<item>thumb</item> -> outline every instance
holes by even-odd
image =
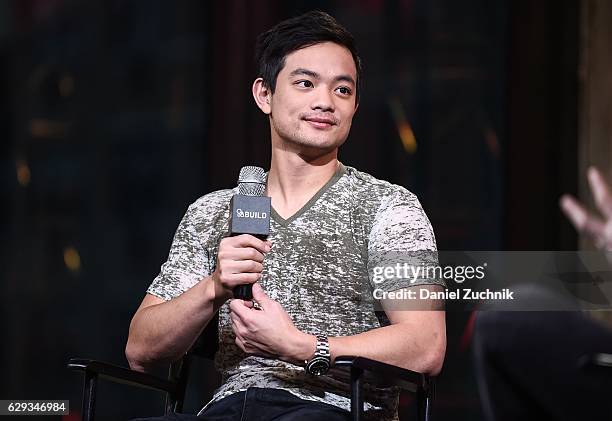
[[[253,299],[259,303],[259,304],[263,305],[267,302],[271,301],[271,300],[264,291],[258,281],[257,283],[253,284],[252,289]]]

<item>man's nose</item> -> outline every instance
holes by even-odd
[[[330,111],[334,112],[334,105],[332,93],[325,87],[324,89],[323,87],[316,90],[314,96],[311,106],[312,110]]]

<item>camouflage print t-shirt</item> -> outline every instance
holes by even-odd
[[[354,335],[388,324],[388,319],[376,311],[371,300],[373,284],[368,269],[380,264],[385,251],[404,252],[419,250],[436,250],[435,238],[429,221],[416,196],[404,188],[375,178],[368,174],[340,164],[337,172],[304,207],[288,219],[284,219],[272,210],[270,222],[272,249],[265,257],[262,284],[266,293],[284,307],[299,330],[315,335],[336,336]],[[249,387],[265,387],[283,389],[303,399],[319,401],[350,410],[349,386],[346,382],[330,376],[311,376],[302,367],[278,360],[246,355],[236,346],[229,316],[229,301],[219,309],[219,350],[214,361],[222,376],[222,385],[216,390],[212,402]],[[228,234],[229,202],[238,189],[212,192],[196,200],[188,209],[176,232],[168,259],[146,292],[166,300],[172,300],[215,271],[219,241]],[[366,414],[376,419],[396,419],[398,392],[395,388],[366,390]],[[383,286],[390,291],[432,281],[395,279]]]

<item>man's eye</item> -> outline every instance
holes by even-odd
[[[302,80],[297,82],[296,81],[296,85],[300,86],[301,87],[309,88],[314,86],[311,81],[307,80]]]
[[[340,87],[336,89],[342,94],[345,95],[350,95],[352,91],[347,87]]]

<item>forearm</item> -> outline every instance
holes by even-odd
[[[337,356],[361,356],[415,371],[432,375],[438,374],[441,369],[446,349],[446,337],[444,315],[444,311],[428,311],[426,312],[413,312],[414,320],[401,322],[354,335],[339,337],[329,337],[330,350],[332,364]],[[304,361],[311,359],[314,355],[316,346],[316,337],[300,332],[289,341],[287,346],[292,350],[288,356],[280,359],[299,365],[303,365]]]
[[[337,356],[361,356],[419,372],[434,375],[440,371],[446,350],[445,312],[441,310],[404,310],[392,309],[390,303],[382,303],[388,307],[385,311],[391,325],[374,329],[351,336],[329,338],[330,351],[332,363]],[[269,298],[258,283],[253,286],[253,299],[260,304],[261,310],[255,310],[236,301],[230,303],[230,315],[233,330],[236,336],[236,343],[245,353],[280,359],[298,365],[302,365],[314,356],[316,349],[316,337],[297,328],[284,308],[276,301]],[[438,301],[425,303],[424,308],[438,309],[443,307]],[[425,286],[429,289],[442,289],[438,286]]]
[[[129,337],[126,348],[126,355],[132,368],[142,371],[157,363],[177,360],[188,351],[225,299],[219,298],[220,294],[215,292],[215,284],[209,276],[202,280],[189,290],[172,300],[152,305],[139,309],[134,316],[130,325]]]
[[[344,355],[361,356],[415,371],[432,375],[438,374],[441,369],[446,348],[446,336],[444,327],[437,326],[432,329],[426,329],[422,326],[410,323],[398,323],[364,332],[356,335],[340,337],[329,337],[332,364],[336,357]]]

